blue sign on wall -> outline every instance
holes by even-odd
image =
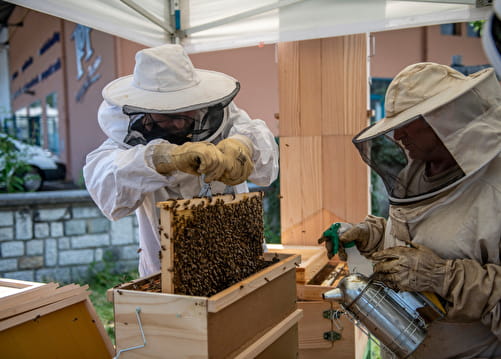
[[[102,61],[102,57],[98,55],[87,68],[87,74],[84,70],[84,62],[89,61],[94,53],[94,51],[92,47],[90,33],[91,29],[82,25],[76,25],[76,26],[72,34],[72,40],[74,40],[76,57],[77,75],[77,79],[80,80],[85,75],[84,81],[77,93],[75,97],[77,103],[81,101],[89,88],[93,83],[100,79],[101,75],[97,71]]]
[[[84,74],[82,62],[83,60],[88,61],[92,56],[94,51],[93,51],[91,43],[90,34],[91,29],[85,26],[77,24],[72,34],[72,41],[74,39],[77,64],[77,79],[80,80]]]
[[[60,34],[59,32],[55,32],[52,37],[45,42],[39,50],[39,55],[42,55],[56,43],[60,41]]]
[[[12,100],[16,99],[20,95],[27,92],[31,88],[47,78],[51,75],[57,71],[61,69],[61,59],[57,58],[55,62],[48,66],[41,74],[37,74],[22,86],[15,91],[12,96]],[[41,47],[37,53],[41,56],[56,43],[60,42],[60,32],[55,32]],[[26,60],[25,60],[21,68],[22,72],[26,71],[34,62],[34,58],[31,56]],[[19,71],[15,71],[12,75],[12,80],[16,79],[19,75]]]

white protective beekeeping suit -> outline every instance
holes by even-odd
[[[408,67],[399,73],[391,83],[386,96],[386,118],[361,132],[353,140],[362,157],[380,176],[385,184],[390,200],[389,220],[370,215],[358,228],[367,228],[368,240],[356,243],[359,250],[368,257],[381,250],[390,251],[396,246],[407,246],[406,242],[426,246],[443,259],[435,263],[425,271],[416,268],[424,262],[410,260],[398,263],[413,263],[411,267],[397,269],[411,274],[407,284],[419,283],[426,288],[430,288],[445,300],[447,313],[445,318],[430,325],[428,336],[412,357],[417,358],[501,358],[501,99],[501,89],[493,69],[487,69],[467,77],[449,67],[432,63],[419,63]],[[396,141],[398,131],[421,120],[421,128],[429,127],[446,149],[453,165],[436,175],[429,175],[427,163],[412,158],[412,151],[421,144],[405,139]],[[392,146],[394,149],[390,158],[381,154]]]
[[[235,139],[251,147],[253,169],[248,179],[257,185],[264,186],[270,185],[278,176],[278,148],[273,135],[262,120],[251,120],[245,111],[241,110],[231,101],[238,91],[239,85],[235,79],[221,73],[194,68],[180,45],[164,45],[159,47],[140,51],[136,56],[136,64],[133,75],[120,78],[110,83],[103,91],[104,100],[99,109],[98,120],[101,128],[109,138],[100,147],[88,154],[84,168],[85,183],[90,194],[105,216],[111,220],[116,220],[135,212],[138,219],[140,247],[139,271],[141,276],[149,275],[160,270],[159,258],[160,244],[158,231],[159,213],[155,203],[173,198],[191,198],[199,195],[203,182],[200,176],[176,170],[166,175],[157,172],[153,159],[153,153],[159,145],[169,144],[168,136],[145,134],[136,131],[136,125],[143,114],[148,112],[174,114],[184,110],[198,110],[201,116],[195,123],[193,131],[183,142],[207,141],[218,145],[223,139]],[[223,193],[227,186],[221,182],[215,181],[211,183],[213,193]],[[246,181],[232,186],[235,193],[249,192]]]

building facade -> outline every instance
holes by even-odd
[[[102,100],[101,91],[106,84],[117,77],[132,73],[134,64],[134,54],[144,46],[77,24],[21,7],[17,6],[8,20],[13,23],[22,21],[24,26],[8,29],[8,74],[2,74],[1,84],[8,83],[11,115],[2,119],[1,130],[48,149],[60,156],[68,168],[67,180],[82,185],[82,170],[86,154],[98,146],[105,138],[97,123],[97,110]],[[459,56],[465,65],[481,65],[487,63],[479,37],[471,36],[468,23],[460,24],[450,24],[453,30],[445,33],[441,25],[383,32],[371,34],[370,74],[373,79],[390,79],[404,67],[415,62],[428,61],[450,64],[453,56]],[[267,122],[275,135],[279,136],[278,75],[277,49],[275,45],[258,45],[252,47],[189,55],[196,67],[225,72],[241,81],[241,91],[235,100],[238,106],[246,110],[252,118],[260,118]]]
[[[132,73],[134,65],[134,54],[144,46],[74,23],[16,6],[9,22],[24,24],[1,33],[4,45],[0,54],[0,88],[2,92],[0,107],[12,113],[0,113],[0,130],[55,152],[65,161],[68,169],[67,180],[83,186],[81,174],[87,153],[100,145],[105,138],[97,123],[97,111],[102,100],[101,91],[107,83],[118,77]],[[76,280],[92,262],[102,262],[105,251],[112,250],[116,261],[124,267],[135,267],[137,260],[137,224],[131,215],[112,224],[102,216],[86,193],[80,194],[77,201],[72,193],[55,203],[53,198],[36,198],[36,193],[22,203],[15,199],[0,208],[0,276],[31,280],[42,280],[49,278],[66,281]],[[451,64],[453,57],[468,66],[486,65],[487,61],[479,37],[470,35],[468,24],[448,24],[444,26],[423,27],[370,34],[369,60],[372,96],[371,106],[377,118],[383,117],[385,85],[404,67],[415,62],[428,61]],[[240,81],[242,89],[234,101],[253,118],[263,118],[276,136],[280,136],[279,83],[278,50],[276,45],[258,45],[252,47],[189,55],[196,67],[227,73]]]

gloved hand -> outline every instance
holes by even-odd
[[[221,152],[223,156],[224,166],[224,171],[221,177],[215,177],[215,179],[229,185],[236,185],[246,181],[252,171],[254,166],[252,160],[252,144],[249,139],[246,142],[242,135],[238,137],[241,139],[233,138],[228,138],[221,141],[216,146]]]
[[[355,244],[359,248],[364,248],[369,240],[370,236],[369,228],[366,222],[361,222],[355,225],[349,223],[339,222],[334,224],[325,231],[320,239],[318,239],[318,244],[325,243],[328,258],[331,259],[338,252],[341,260],[346,260],[347,256],[344,248],[348,248]],[[337,230],[337,236],[335,233]]]
[[[447,260],[441,258],[430,249],[422,245],[417,244],[413,244],[415,248],[400,246],[390,248],[379,251],[372,254],[371,259],[377,262],[374,266],[374,278],[383,282],[393,289],[402,291],[431,292],[444,296],[444,282],[449,266]]]
[[[152,160],[156,170],[162,174],[168,174],[175,170],[177,170],[195,175],[206,174],[205,181],[208,183],[222,176],[225,169],[223,155],[214,144],[207,142],[187,142],[180,146],[167,143],[162,143],[155,146],[153,153]]]

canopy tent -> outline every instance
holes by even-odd
[[[68,20],[148,46],[156,46],[167,42],[176,41],[181,42],[189,53],[219,50],[286,41],[293,41],[370,32],[375,32],[436,24],[471,21],[487,18],[490,11],[490,6],[475,5],[478,3],[489,3],[489,0],[398,1],[388,0],[257,0],[251,1],[229,0],[44,0],[7,0],[8,2]]]

